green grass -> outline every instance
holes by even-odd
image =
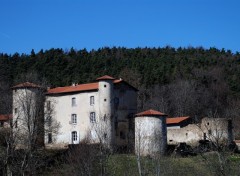
[[[183,176],[181,175],[188,176],[217,176],[222,174],[219,171],[220,167],[217,155],[214,153],[208,153],[203,155],[208,159],[206,161],[201,155],[189,157],[184,158],[167,156],[163,157],[162,156],[159,160],[155,160],[148,157],[142,157],[141,160],[143,175],[150,176],[156,176],[158,168],[161,176]],[[138,171],[138,167],[137,163],[136,156],[132,154],[114,154],[107,159],[106,168],[107,175],[112,176],[137,176],[139,175]],[[226,170],[227,175],[231,176],[231,175],[235,176],[240,175],[240,154],[235,154],[233,155],[227,155],[227,163],[224,169]],[[50,168],[52,170],[44,175],[68,175],[74,167],[65,163],[54,168]]]
[[[147,158],[142,158],[142,170],[144,171],[145,175],[156,175],[158,169],[160,170],[160,174],[163,175],[175,175],[177,176],[184,175],[188,176],[192,175],[196,175],[200,176],[202,175],[206,176],[209,175],[206,167],[204,167],[203,162],[200,158],[196,157],[181,158],[165,157],[160,158],[158,161],[145,157]],[[135,155],[113,155],[109,160],[108,166],[109,170],[108,168],[109,175],[124,176],[131,175],[135,176],[139,175],[138,172],[136,157]]]

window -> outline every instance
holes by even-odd
[[[95,123],[96,122],[95,113],[96,112],[91,112],[90,115],[90,121],[91,123]]]
[[[107,140],[107,134],[105,132],[103,136],[105,140],[106,138]]]
[[[74,131],[72,133],[72,140],[73,142],[77,141],[77,133],[78,132]]]
[[[1,127],[5,126],[4,125],[4,122],[1,121],[0,126]]]
[[[74,124],[78,123],[77,122],[77,115],[76,114],[72,114],[71,117],[71,122]]]
[[[47,110],[50,110],[51,108],[51,102],[49,101],[47,101]]]
[[[122,139],[126,139],[125,133],[122,131],[120,131],[120,138]]]
[[[208,139],[207,138],[207,136],[205,132],[203,135],[204,140]]]
[[[105,84],[104,87],[107,87]]]
[[[76,98],[74,98],[76,97],[72,98],[72,107],[75,107],[76,105]]]
[[[212,135],[212,131],[210,130],[208,130],[208,134],[211,135]]]
[[[48,142],[49,144],[52,143],[52,133],[48,133]]]
[[[17,108],[14,109],[15,115],[17,112]]]
[[[51,127],[52,125],[52,117],[50,116],[48,116],[46,120],[48,127]]]
[[[90,96],[90,105],[94,105],[94,96]]]

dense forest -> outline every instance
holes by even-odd
[[[197,118],[201,118],[205,116],[228,116],[232,118],[238,116],[240,104],[239,102],[240,92],[240,56],[239,52],[233,53],[229,50],[219,49],[213,48],[205,49],[201,47],[195,48],[173,48],[168,46],[163,48],[128,48],[118,47],[109,48],[107,47],[96,50],[87,51],[86,49],[76,50],[72,48],[68,50],[58,49],[40,50],[37,54],[33,49],[29,55],[16,53],[12,55],[0,53],[0,82],[1,88],[0,92],[3,96],[6,89],[19,82],[21,75],[25,75],[31,72],[37,74],[39,79],[45,79],[51,87],[71,85],[71,83],[81,83],[92,82],[98,77],[107,74],[117,78],[122,78],[139,89],[138,107],[140,111],[148,108],[152,108],[166,113],[172,116],[181,116],[190,115]]]

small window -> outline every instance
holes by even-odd
[[[50,116],[48,116],[46,120],[48,127],[51,127],[52,125],[52,117]]]
[[[4,126],[4,122],[2,121],[1,120],[0,127],[3,127]]]
[[[120,131],[120,138],[122,139],[126,139],[125,133],[122,131]]]
[[[103,100],[106,102],[106,99]]]
[[[105,88],[108,86],[104,85]]]
[[[75,107],[77,105],[76,102],[76,98],[74,98],[76,97],[72,98],[72,107]]]
[[[94,96],[90,96],[90,105],[94,105]]]
[[[51,102],[49,101],[47,101],[47,110],[50,110],[51,108]]]
[[[209,125],[209,122],[206,124]]]
[[[71,116],[71,120],[73,124],[76,124],[77,122],[77,115],[76,114],[72,114]]]
[[[49,144],[52,143],[52,133],[48,133],[48,142]]]
[[[212,133],[212,131],[210,130],[208,130],[208,134],[211,135]]]
[[[16,114],[18,110],[17,109],[16,107],[14,110],[15,114]]]
[[[95,112],[91,112],[90,115],[90,121],[91,123],[95,123],[96,121]]]
[[[72,139],[73,143],[75,141],[77,141],[77,133],[78,132],[74,131],[72,133]]]
[[[207,138],[207,137],[206,133],[203,134],[204,140],[208,139]]]
[[[104,136],[103,136],[105,140],[107,137],[107,133],[104,133]]]
[[[18,128],[18,121],[16,119],[15,124],[15,128]]]

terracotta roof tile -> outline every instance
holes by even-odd
[[[61,93],[76,92],[86,91],[93,90],[97,90],[98,88],[98,83],[89,83],[87,84],[82,84],[74,86],[59,87],[51,89],[48,90],[47,94],[54,94]]]
[[[107,75],[105,75],[96,79],[97,81],[102,80],[112,80],[116,79],[112,77]]]
[[[12,87],[12,89],[19,88],[40,88],[40,86],[33,83],[28,82],[24,82],[24,83],[19,84]]]
[[[167,116],[167,115],[161,112],[150,109],[150,110],[145,111],[137,114],[134,116]]]
[[[6,121],[12,118],[12,114],[0,114],[0,121]]]
[[[185,120],[191,118],[188,116],[184,117],[179,117],[167,118],[166,121],[167,124],[176,124],[181,122]]]

